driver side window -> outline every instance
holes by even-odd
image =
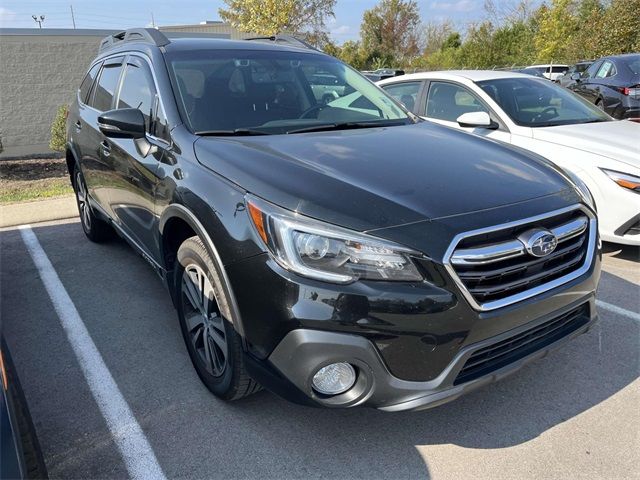
[[[151,135],[165,140],[168,138],[167,123],[161,108],[152,75],[146,62],[136,57],[130,57],[127,63],[122,84],[118,98],[117,108],[135,108],[140,110],[144,114],[146,131]]]
[[[457,118],[465,113],[472,112],[484,112],[489,113],[477,96],[464,87],[455,84],[443,82],[431,82],[427,100],[426,116],[429,118],[438,119],[452,122],[456,122]]]

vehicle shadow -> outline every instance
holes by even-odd
[[[607,242],[604,242],[602,247],[603,253],[608,254],[614,252],[612,257],[635,262],[640,262],[640,247],[636,246],[615,244]]]
[[[136,412],[167,475],[201,477],[212,471],[233,476],[281,478],[301,477],[364,478],[423,478],[429,474],[428,458],[423,458],[416,447],[451,444],[472,449],[500,449],[524,444],[615,395],[638,378],[640,361],[640,324],[627,318],[604,310],[593,329],[499,383],[495,383],[448,404],[427,411],[387,413],[367,408],[339,410],[312,408],[291,404],[266,391],[234,403],[225,403],[212,396],[201,383],[192,368],[181,338],[175,312],[164,288],[150,267],[121,240],[98,246],[85,241],[78,224],[65,224],[34,229],[64,282],[72,278],[83,287],[76,289],[70,281],[64,284],[123,393]],[[622,278],[603,271],[601,281],[621,289],[638,287]],[[95,272],[110,263],[108,288],[92,279]],[[22,362],[30,362],[29,355],[37,355],[38,345],[24,346]],[[88,306],[89,299],[102,296],[109,309]],[[66,267],[70,255],[79,260],[75,266]],[[130,368],[136,361],[145,368]],[[242,465],[243,470],[232,470],[233,465]],[[44,419],[46,412],[35,411]],[[22,328],[16,325],[14,335]]]

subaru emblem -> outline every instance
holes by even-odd
[[[550,231],[542,229],[534,229],[525,232],[518,237],[520,241],[524,246],[527,252],[534,257],[544,257],[552,253],[556,249],[558,242],[557,237]]]

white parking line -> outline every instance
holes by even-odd
[[[640,323],[640,314],[617,306],[600,300],[596,300],[596,305],[600,308],[610,311],[619,315],[624,316],[633,320],[636,322]]]
[[[147,439],[106,365],[69,296],[50,261],[29,225],[19,227],[22,238],[33,260],[78,361],[93,396],[120,451],[129,474],[134,479],[165,479],[165,476]]]

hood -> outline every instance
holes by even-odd
[[[309,216],[360,231],[381,228],[494,208],[556,193],[568,188],[568,184],[540,157],[462,132],[425,122],[413,125],[299,134],[246,137],[201,137],[193,145],[199,162],[248,191],[271,202]]]
[[[640,169],[640,124],[629,121],[610,121],[608,122],[570,125],[551,127],[533,128],[533,137],[538,140],[549,142],[604,156],[627,164]]]

